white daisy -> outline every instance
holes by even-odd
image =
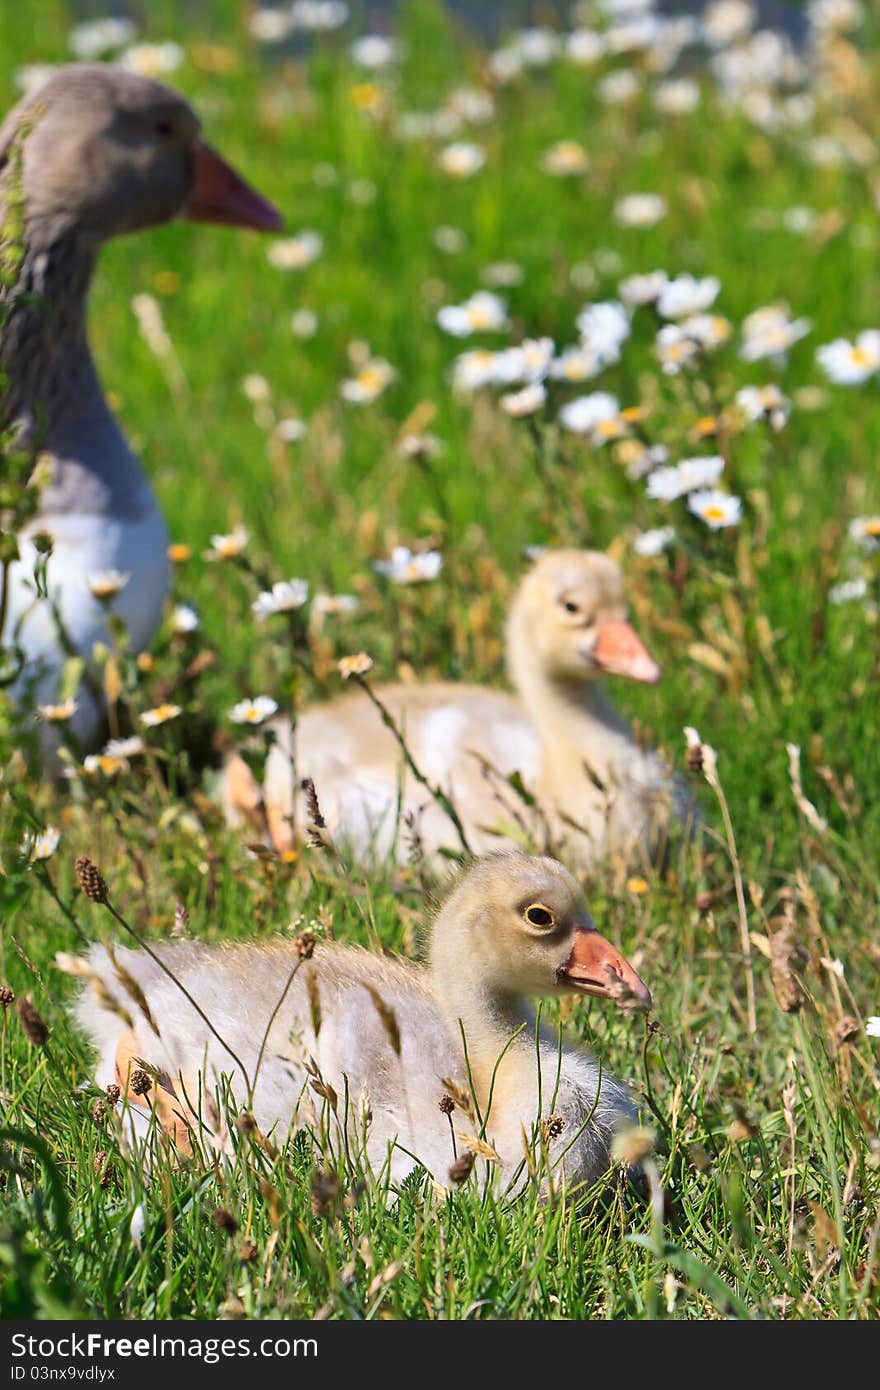
[[[140,736],[134,735],[126,738],[112,739],[107,742],[102,751],[102,757],[109,759],[126,759],[143,754],[145,747],[143,740]]]
[[[521,266],[514,262],[504,261],[490,264],[485,267],[481,274],[483,282],[493,288],[511,288],[520,285],[525,278],[525,272]]]
[[[115,598],[128,583],[131,575],[114,569],[110,569],[87,576],[87,584],[94,597],[101,602],[108,602]]]
[[[460,179],[471,177],[484,166],[486,159],[485,151],[477,144],[461,141],[449,144],[442,150],[438,159],[438,167],[448,176]]]
[[[385,359],[376,358],[368,361],[353,378],[343,381],[340,388],[340,393],[345,400],[354,404],[369,404],[378,398],[396,378],[397,373]]]
[[[667,115],[691,114],[698,107],[700,99],[700,89],[697,83],[687,77],[665,81],[659,84],[654,94],[654,106],[661,113]]]
[[[85,757],[82,766],[84,772],[89,775],[101,774],[105,777],[110,778],[123,774],[130,771],[130,765],[124,757],[102,753],[100,754],[90,754]]]
[[[281,10],[258,8],[248,17],[248,30],[253,38],[262,43],[278,43],[288,38],[293,31],[293,19],[291,13]]]
[[[748,315],[742,325],[743,339],[739,355],[746,361],[756,361],[771,358],[784,359],[788,349],[811,330],[811,321],[805,318],[791,320],[787,308],[781,305],[763,306]]]
[[[389,559],[374,562],[374,570],[396,583],[411,584],[430,581],[437,578],[442,568],[443,559],[440,551],[430,551],[415,553],[405,546],[395,546]]]
[[[542,157],[541,166],[544,171],[556,177],[571,177],[583,175],[589,167],[589,157],[581,144],[573,140],[561,140],[549,148]]]
[[[563,406],[559,413],[559,420],[564,428],[579,435],[594,435],[597,428],[610,422],[616,422],[620,416],[620,408],[617,398],[605,392],[597,392],[574,399]]]
[[[316,261],[322,254],[324,247],[323,238],[316,231],[306,230],[294,236],[274,242],[268,249],[267,258],[270,264],[276,268],[286,270],[302,270]]]
[[[124,18],[106,17],[77,24],[70,32],[68,38],[69,47],[76,58],[82,61],[92,61],[133,41],[138,29],[133,22]]]
[[[176,42],[167,41],[154,44],[145,43],[133,45],[125,50],[118,59],[121,66],[142,76],[154,78],[174,72],[183,64],[185,57],[184,49]]]
[[[295,416],[280,418],[275,427],[275,433],[277,437],[287,443],[294,443],[302,441],[307,435],[308,427],[303,420]]]
[[[705,351],[717,349],[729,340],[734,329],[730,321],[721,315],[703,313],[689,317],[679,325],[683,334],[692,339]]]
[[[496,365],[499,354],[488,349],[477,349],[460,354],[453,363],[451,375],[453,387],[457,392],[469,394],[496,383]]]
[[[552,379],[576,383],[590,380],[601,372],[604,364],[601,357],[592,347],[580,345],[576,347],[567,347],[550,363],[549,374]]]
[[[302,308],[292,314],[290,322],[293,334],[300,339],[307,339],[313,337],[319,327],[319,319],[317,314],[314,310],[307,308]]]
[[[178,718],[182,712],[182,706],[166,702],[141,713],[139,717],[142,723],[148,727],[157,727]]]
[[[716,489],[704,489],[692,493],[688,499],[688,509],[702,520],[710,529],[715,530],[737,525],[741,518],[742,505],[740,498],[723,493]]]
[[[245,527],[238,524],[231,533],[214,535],[210,538],[211,550],[206,553],[206,558],[219,559],[231,559],[240,556],[243,552],[249,540],[249,533]]]
[[[269,719],[278,711],[278,706],[275,700],[265,694],[252,698],[246,698],[236,704],[229,712],[228,717],[235,723],[259,726]]]
[[[199,616],[194,608],[185,604],[177,604],[173,609],[171,615],[171,626],[174,633],[181,635],[190,634],[198,630],[200,623]]]
[[[437,322],[444,331],[453,336],[461,338],[480,332],[503,332],[508,326],[507,308],[504,300],[490,291],[478,291],[460,305],[443,306],[437,313]]]
[[[718,482],[724,469],[724,459],[720,456],[701,456],[684,459],[677,466],[656,468],[648,477],[646,486],[647,494],[652,500],[672,501],[700,489],[709,490]]]
[[[434,230],[433,239],[434,245],[446,255],[457,255],[464,251],[468,243],[467,235],[460,229],[449,225],[440,225]]]
[[[401,58],[402,52],[401,45],[392,38],[382,35],[365,35],[352,44],[350,51],[353,61],[360,66],[372,70],[377,70],[388,67]]]
[[[870,1016],[866,1022],[865,1031],[867,1035],[873,1038],[880,1038],[880,1016]]]
[[[756,10],[751,0],[711,0],[702,13],[702,35],[706,43],[713,48],[722,48],[747,37],[753,27],[756,17]]]
[[[274,584],[270,592],[261,592],[250,608],[258,620],[263,623],[270,617],[278,614],[297,610],[304,606],[308,599],[310,585],[304,580],[297,577]]]
[[[596,91],[599,98],[605,105],[622,105],[633,100],[639,93],[641,84],[638,75],[630,68],[621,68],[610,71],[596,83]]]
[[[21,92],[26,96],[31,96],[44,87],[57,69],[57,64],[38,63],[36,64],[26,64],[17,69],[14,75],[14,84],[17,90]]]
[[[721,281],[716,277],[706,277],[699,280],[687,273],[670,280],[664,287],[657,300],[657,310],[663,318],[677,320],[701,313],[713,304],[721,288]]]
[[[565,44],[565,55],[568,60],[579,66],[592,67],[600,60],[606,50],[603,36],[592,30],[580,27],[569,34]]]
[[[830,602],[835,605],[840,605],[845,603],[859,601],[867,597],[868,593],[868,586],[865,577],[857,577],[850,580],[842,582],[830,588],[828,595]]]
[[[652,272],[632,275],[619,284],[618,289],[622,302],[631,307],[640,307],[655,303],[669,282],[667,273],[662,269]]]
[[[373,660],[366,652],[361,652],[343,657],[337,662],[337,668],[343,679],[349,679],[354,676],[365,676],[373,667]]]
[[[329,32],[344,26],[349,18],[349,5],[343,0],[295,0],[289,9],[295,26],[314,32]]]
[[[56,704],[39,704],[37,707],[40,718],[49,723],[66,723],[72,718],[78,707],[77,703],[72,697],[64,701]]]
[[[667,526],[642,532],[634,539],[633,548],[636,554],[645,557],[656,557],[665,551],[675,538],[675,531],[673,527]]]
[[[517,392],[505,394],[501,397],[500,404],[506,413],[515,418],[520,418],[533,414],[542,408],[546,401],[546,391],[544,386],[538,382],[527,385]]]
[[[777,432],[784,428],[790,414],[791,404],[776,385],[771,383],[761,387],[749,386],[739,389],[734,400],[749,422],[755,422],[762,419],[767,421],[772,429]]]
[[[509,350],[504,355],[512,360],[504,365],[517,372],[516,379],[528,384],[542,381],[548,374],[555,352],[555,344],[548,336],[537,339],[526,338],[516,347]]]
[[[30,863],[48,860],[56,851],[61,841],[61,833],[57,828],[50,826],[40,833],[27,832],[22,848]]]
[[[617,201],[614,208],[615,219],[621,226],[637,228],[649,228],[658,224],[667,214],[668,204],[665,198],[658,194],[650,193],[635,193],[624,196]]]
[[[464,87],[455,89],[447,96],[445,111],[447,115],[452,115],[458,121],[479,125],[484,125],[491,121],[495,111],[495,103],[491,93],[481,88]]]
[[[576,322],[584,346],[595,354],[603,365],[609,365],[619,360],[621,347],[631,333],[629,317],[623,305],[617,301],[604,301],[587,306],[578,316]]]
[[[830,380],[838,384],[854,385],[862,383],[880,371],[880,330],[866,330],[858,335],[854,343],[841,338],[817,348],[816,358]]]
[[[332,594],[320,593],[315,595],[312,605],[312,612],[322,615],[343,615],[355,613],[360,606],[360,601],[355,595],[347,594]]]
[[[658,331],[655,346],[663,372],[668,375],[676,375],[695,362],[699,354],[699,344],[677,324],[667,324]]]
[[[868,552],[873,552],[880,548],[880,515],[870,517],[857,517],[851,521],[848,528],[849,536]]]

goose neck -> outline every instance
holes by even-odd
[[[466,1043],[468,1065],[480,1108],[485,1106],[503,1055],[505,1076],[508,1080],[518,1066],[528,1062],[534,1047],[534,1014],[524,999],[494,986],[480,976],[478,971],[461,965],[452,953],[435,947],[431,961],[431,975],[434,994],[456,1041]]]
[[[97,396],[103,401],[88,345],[86,333],[86,305],[95,259],[94,251],[84,248],[71,232],[48,246],[35,239],[27,245],[15,288],[6,296],[10,314],[3,328],[0,354],[8,381],[2,412],[7,421],[21,421],[23,443],[52,449],[54,430],[69,414],[80,414],[93,407]]]

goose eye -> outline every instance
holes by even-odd
[[[524,914],[525,919],[530,925],[543,930],[548,930],[555,926],[556,918],[552,910],[541,904],[532,904],[525,909]]]
[[[570,600],[562,600],[561,605],[566,613],[573,615],[578,615],[581,611],[580,606],[576,601]]]
[[[160,119],[155,124],[154,128],[156,133],[163,138],[171,138],[174,134],[174,128],[172,122],[166,119]]]

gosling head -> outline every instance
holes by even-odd
[[[597,930],[576,879],[560,864],[551,858],[502,853],[479,860],[453,891],[436,925],[431,958],[442,974],[465,973],[493,992],[510,997],[577,993],[615,1000],[623,1006],[650,1009],[652,996],[631,965]]]
[[[581,681],[607,674],[621,675],[650,685],[660,680],[661,670],[630,624],[623,579],[618,565],[602,552],[582,550],[554,550],[543,553],[519,586],[512,608],[508,632],[508,644],[513,677],[520,687],[536,667],[550,680]]]
[[[95,246],[115,236],[163,223],[177,216],[267,230],[278,230],[282,224],[278,211],[247,185],[202,139],[198,117],[183,97],[163,85],[123,69],[103,64],[73,64],[60,68],[41,89],[23,99],[0,126],[0,174],[18,130],[25,127],[23,189],[29,235],[46,244],[74,230],[87,243]]]

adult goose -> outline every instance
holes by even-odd
[[[115,570],[130,576],[113,606],[126,623],[135,649],[145,647],[158,625],[167,588],[166,525],[154,493],[107,403],[88,347],[86,313],[89,285],[101,245],[116,236],[161,224],[177,217],[276,231],[282,223],[276,210],[246,185],[201,137],[198,116],[181,96],[156,82],[111,66],[77,63],[58,70],[42,88],[22,101],[0,126],[0,227],[14,197],[24,199],[24,254],[16,284],[0,290],[7,310],[0,341],[0,363],[5,379],[0,411],[3,423],[16,427],[18,446],[46,458],[49,471],[36,514],[18,535],[19,560],[11,568],[1,642],[18,650],[22,665],[16,691],[46,703],[55,699],[63,653],[53,604],[76,651],[88,658],[96,641],[107,640],[107,613],[91,591],[88,579]],[[101,701],[82,688],[72,730],[84,743],[94,738],[102,721]],[[49,601],[34,599],[35,538],[42,532],[52,539],[47,575]]]
[[[602,679],[613,674],[649,684],[660,680],[660,669],[630,625],[621,569],[607,555],[594,551],[562,550],[544,552],[521,582],[511,605],[507,630],[507,666],[519,699],[486,686],[447,683],[383,685],[375,691],[400,731],[421,774],[453,802],[472,852],[490,852],[511,838],[525,836],[585,867],[614,850],[629,858],[653,847],[672,814],[684,814],[685,799],[655,753],[641,749],[627,720],[615,710]],[[244,761],[237,756],[227,765],[221,789],[228,819],[235,825],[256,811],[266,819],[273,844],[288,848],[309,822],[300,789],[303,778],[313,778],[327,824],[341,847],[361,858],[408,857],[412,830],[430,859],[461,848],[459,835],[446,809],[405,766],[399,744],[365,693],[354,692],[302,712],[295,723],[277,720],[262,789],[256,787]],[[528,796],[518,795],[507,779],[520,776]]]
[[[94,948],[88,961],[60,959],[61,968],[91,979],[75,1010],[99,1055],[97,1081],[119,1086],[129,1103],[135,1141],[164,1131],[183,1151],[230,1149],[229,1128],[240,1105],[277,1144],[297,1125],[320,1127],[323,1100],[334,1143],[345,1130],[345,1144],[396,1185],[419,1161],[442,1183],[458,1151],[476,1137],[495,1151],[494,1168],[506,1185],[525,1172],[524,1135],[537,1154],[545,1144],[546,1172],[571,1188],[593,1181],[608,1165],[612,1135],[636,1113],[625,1087],[603,1070],[589,1051],[561,1039],[557,1027],[538,1022],[528,999],[572,994],[612,999],[627,1008],[650,1008],[651,995],[630,964],[597,930],[572,874],[552,860],[513,853],[479,859],[452,889],[433,925],[428,969],[352,947],[320,942],[310,959],[301,941],[217,945],[189,942],[155,944],[153,958],[138,950]]]

